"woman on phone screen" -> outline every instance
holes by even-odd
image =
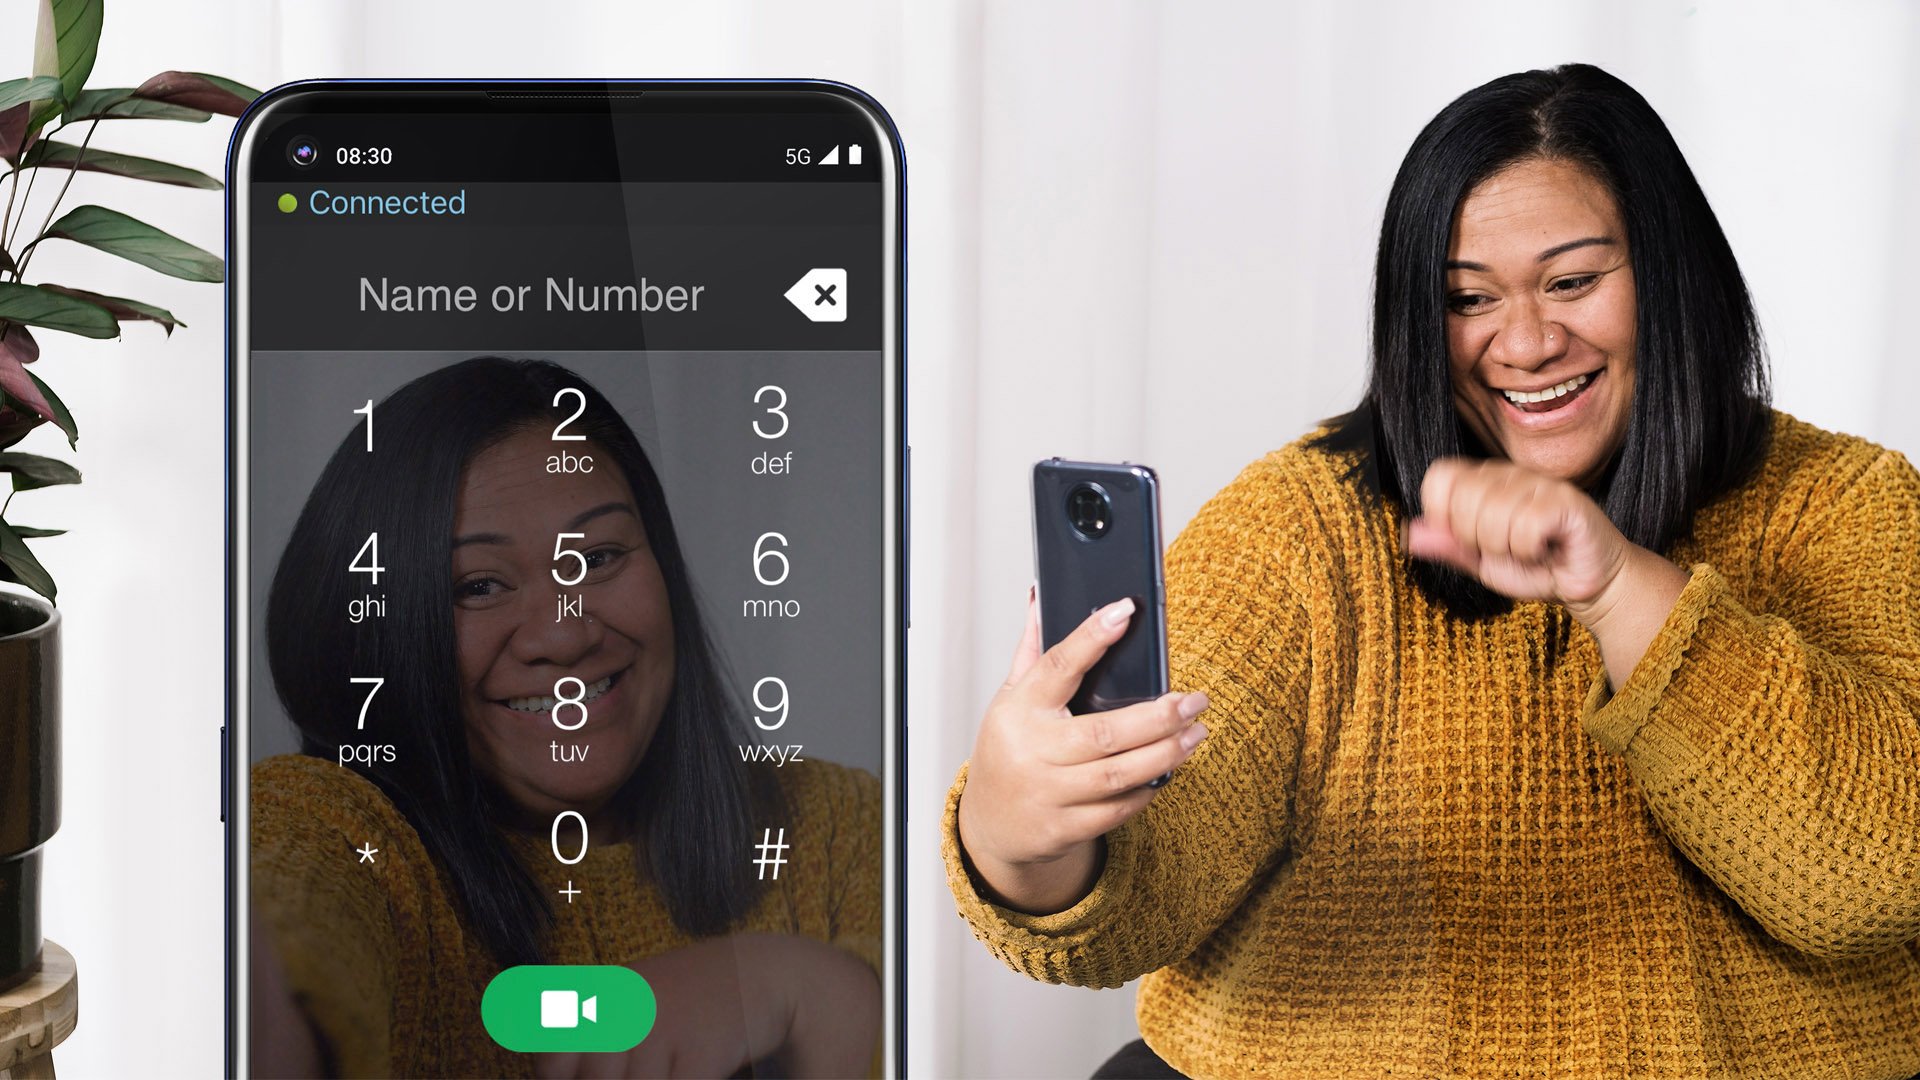
[[[303,753],[269,757],[253,765],[250,800],[253,1075],[440,1076],[867,1076],[877,1061],[881,1023],[880,791],[875,776],[851,767],[811,760],[776,769],[742,764],[736,747],[750,741],[697,608],[661,483],[629,424],[589,382],[552,362],[481,357],[436,370],[409,382],[378,405],[385,435],[373,453],[351,432],[321,474],[281,556],[267,604],[267,646],[276,691],[301,735]],[[628,965],[647,981],[659,1010],[651,1031],[627,1053],[529,1055],[508,1052],[482,1026],[481,996],[500,971],[518,965]],[[376,531],[390,609],[380,622],[341,619],[354,584],[339,568]],[[558,473],[547,467],[561,394],[579,394],[570,448],[597,466]],[[784,873],[754,873],[753,826],[778,819],[793,842]],[[564,574],[580,612],[556,616],[556,583]],[[384,678],[369,698],[367,674]]]

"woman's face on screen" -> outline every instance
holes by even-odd
[[[455,632],[468,743],[477,768],[496,782],[540,826],[564,809],[579,810],[592,826],[622,827],[604,814],[607,801],[636,769],[653,738],[673,686],[674,632],[665,583],[646,536],[630,486],[610,454],[595,443],[568,443],[568,451],[593,459],[592,472],[547,473],[547,462],[556,451],[547,431],[528,427],[476,455],[465,470],[458,497],[452,558]]]
[[[1597,480],[1624,439],[1635,383],[1636,294],[1624,224],[1608,188],[1583,167],[1557,160],[1528,160],[1509,166],[1472,189],[1456,212],[1446,259],[1446,322],[1454,402],[1459,415],[1490,451],[1527,468],[1585,486]]]

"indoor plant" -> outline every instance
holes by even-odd
[[[144,118],[203,122],[215,112],[236,117],[256,94],[248,87],[214,76],[168,70],[132,88],[87,88],[102,26],[104,0],[41,0],[32,76],[0,82],[0,328],[0,470],[11,482],[0,509],[0,580],[23,586],[46,601],[18,592],[0,592],[0,986],[32,964],[38,953],[38,850],[58,825],[58,670],[54,582],[26,541],[58,534],[58,530],[20,525],[11,518],[13,495],[33,488],[79,482],[80,473],[64,460],[8,450],[43,422],[55,425],[75,448],[78,432],[74,418],[48,384],[28,369],[41,353],[35,329],[102,338],[118,336],[126,321],[153,321],[169,334],[179,321],[159,307],[66,284],[27,280],[38,246],[60,240],[79,243],[189,281],[221,282],[221,257],[99,204],[61,209],[75,174],[84,171],[215,190],[221,181],[196,170],[93,146],[95,133],[102,121]]]

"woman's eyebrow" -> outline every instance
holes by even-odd
[[[1549,248],[1536,255],[1536,263],[1544,263],[1562,254],[1582,247],[1600,245],[1613,245],[1618,242],[1611,237],[1601,236],[1592,236],[1569,241]],[[1490,268],[1485,264],[1462,260],[1448,260],[1442,265],[1445,270],[1462,270],[1478,272],[1490,272]]]
[[[595,518],[613,513],[623,513],[637,517],[635,510],[629,503],[618,501],[604,503],[587,510],[576,516],[568,522],[568,528],[576,528]]]
[[[614,513],[623,513],[637,517],[637,513],[629,503],[614,501],[591,508],[577,515],[567,523],[566,529],[576,528],[595,518]],[[457,537],[453,540],[452,547],[456,549],[468,545],[480,544],[495,545],[506,545],[511,543],[511,539],[503,533],[475,533]]]
[[[1541,252],[1536,256],[1536,263],[1543,263],[1569,251],[1588,246],[1611,245],[1617,243],[1613,238],[1605,236],[1590,236],[1556,245]]]

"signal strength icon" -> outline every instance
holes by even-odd
[[[840,146],[836,145],[823,156],[818,162],[819,165],[838,165],[840,162]]]

